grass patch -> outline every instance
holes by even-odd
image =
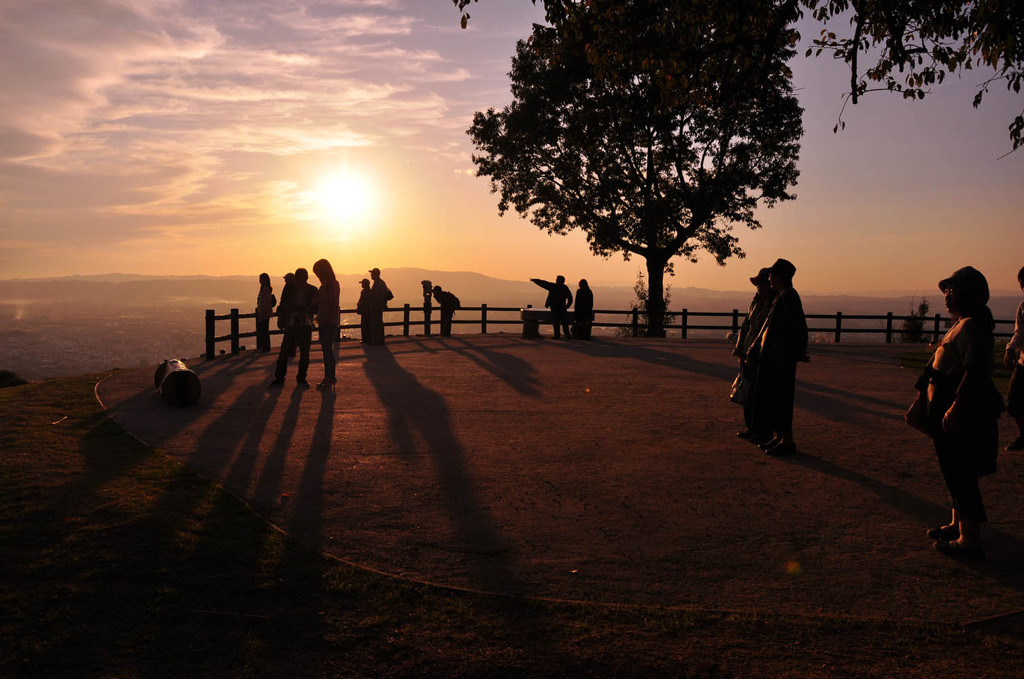
[[[234,497],[128,436],[101,411],[92,394],[97,376],[83,376],[0,390],[0,670],[0,677],[312,677],[757,676],[1002,676],[1024,665],[1024,639],[1019,622],[978,628],[820,616],[790,617],[539,602],[457,592],[392,579],[340,564],[279,534]]]

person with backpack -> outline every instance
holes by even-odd
[[[451,333],[452,322],[455,311],[461,307],[461,303],[457,296],[449,291],[444,291],[440,285],[435,285],[432,290],[433,297],[440,307],[441,317],[441,329],[440,334],[444,337],[449,337]]]
[[[383,318],[383,313],[388,303],[395,297],[382,278],[380,269],[375,267],[369,271],[372,281],[370,294],[371,300],[371,339],[370,344],[385,344],[385,330]]]
[[[298,385],[303,386],[308,384],[306,377],[310,356],[312,338],[313,320],[319,305],[317,288],[308,283],[308,271],[304,268],[300,268],[295,271],[294,279],[285,285],[278,311],[279,324],[284,328],[284,335],[276,365],[274,380],[270,383],[269,387],[279,387],[283,385],[289,359],[293,356],[297,347],[299,355],[299,363],[296,377]]]

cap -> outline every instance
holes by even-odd
[[[750,278],[751,283],[756,286],[768,284],[769,280],[769,275],[772,269],[765,267],[761,268],[756,276]]]
[[[376,267],[368,271],[371,274],[375,274],[379,276],[381,272],[380,273],[380,269]]]

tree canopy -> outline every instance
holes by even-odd
[[[807,55],[829,53],[850,65],[849,97],[854,104],[868,91],[881,90],[901,93],[905,98],[920,99],[948,76],[979,68],[988,75],[975,94],[974,105],[979,106],[990,87],[999,82],[1018,94],[1024,77],[1024,4],[1018,0],[780,0],[749,3],[742,0],[647,0],[627,3],[620,0],[542,0],[549,23],[564,33],[586,41],[588,57],[603,77],[616,72],[609,65],[629,63],[659,72],[664,82],[685,85],[690,79],[706,77],[707,60],[722,52],[742,48],[756,54],[755,43],[787,50],[788,45],[777,37],[792,29],[796,21],[807,14],[823,25]],[[1024,115],[1017,115],[1007,128],[1014,150],[1024,144]],[[643,34],[631,34],[632,22],[628,14],[642,11],[655,19]],[[462,12],[463,27],[468,23],[471,0],[451,0]],[[762,16],[754,33],[742,19],[753,12]],[[708,18],[736,17],[732,22],[708,21]],[[762,30],[765,24],[776,27],[774,32]],[[662,90],[671,99],[671,86]]]
[[[648,309],[652,314],[649,334],[662,335],[664,275],[676,255],[695,261],[700,250],[710,253],[718,263],[743,254],[731,230],[735,223],[758,229],[755,207],[793,198],[789,191],[796,181],[802,111],[793,95],[786,60],[794,53],[775,44],[791,45],[791,32],[758,15],[707,15],[702,31],[720,24],[746,24],[740,29],[760,39],[724,50],[708,49],[703,75],[670,85],[658,64],[616,59],[596,60],[588,31],[572,32],[536,25],[530,38],[517,44],[511,75],[513,102],[501,111],[477,112],[469,132],[479,153],[473,156],[478,176],[490,177],[493,191],[500,194],[499,212],[512,208],[551,234],[581,229],[595,254],[639,255],[647,261]],[[655,37],[662,29],[663,19],[647,12],[626,12],[630,24],[619,25],[628,35]],[[707,47],[711,40],[693,34],[695,49]]]

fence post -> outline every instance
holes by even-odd
[[[632,314],[632,335],[634,338],[639,336],[639,316],[638,309],[634,308]]]
[[[893,312],[889,311],[891,312],[887,312],[886,321],[886,326],[885,341],[887,344],[891,344],[893,340]]]
[[[405,303],[403,309],[403,336],[409,336],[410,332],[410,303]]]
[[[840,343],[841,339],[842,323],[842,312],[837,310],[836,317],[834,339],[834,343]]]
[[[733,335],[738,334],[739,328],[739,313],[738,309],[732,309],[732,331]]]
[[[487,304],[481,304],[481,334],[487,334]]]
[[[939,341],[940,326],[941,318],[940,314],[936,313],[934,317],[933,343],[937,344]]]
[[[425,336],[431,336],[431,316],[432,306],[429,302],[425,302],[422,308],[423,310],[424,321],[423,326]]]
[[[688,309],[683,307],[681,314],[681,339],[687,339],[688,333]]]
[[[233,307],[230,311],[230,324],[231,346],[231,352],[233,355],[238,354],[240,350],[239,341],[239,309]]]
[[[215,320],[215,311],[212,309],[207,309],[205,313],[205,345],[206,351],[205,355],[207,360],[212,360],[215,356],[215,329],[216,325]]]

